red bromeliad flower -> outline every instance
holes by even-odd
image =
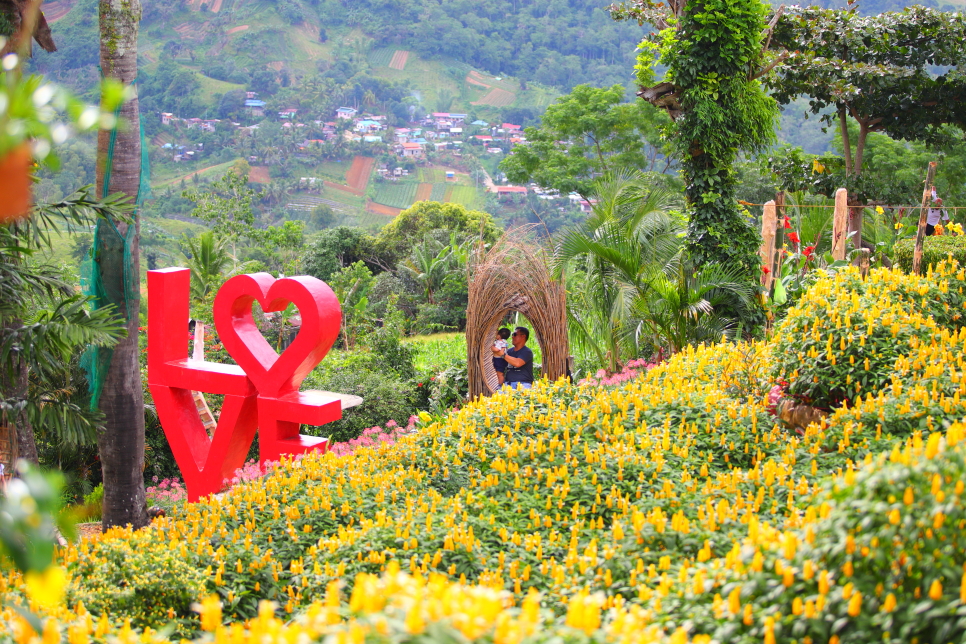
[[[814,254],[815,246],[813,245],[811,246],[807,246],[803,249],[803,253],[807,259],[811,259],[812,258]]]
[[[783,219],[783,227],[784,229],[788,229],[792,228],[789,217],[785,216]]]
[[[763,273],[767,275],[768,274],[771,272],[769,268],[766,266],[762,265],[762,267],[761,268]]]
[[[798,233],[794,231],[788,233],[788,238],[791,242],[795,244],[799,244],[800,243],[800,239]]]

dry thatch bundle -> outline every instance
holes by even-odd
[[[545,251],[529,239],[530,226],[509,231],[488,251],[481,244],[470,263],[469,289],[466,336],[467,340],[469,394],[471,398],[492,393],[496,390],[498,382],[492,363],[491,347],[499,325],[510,312],[519,311],[532,323],[531,341],[537,341],[541,349],[543,375],[552,381],[567,374],[569,351],[566,312],[566,292],[563,284],[553,279]]]

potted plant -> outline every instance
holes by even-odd
[[[20,70],[20,60],[17,54],[10,53],[0,59],[0,197],[0,226],[28,215],[31,207],[31,173],[36,163],[42,163],[56,169],[58,160],[52,149],[74,133],[100,127],[111,128],[117,121],[111,112],[123,101],[124,90],[117,82],[105,83],[102,89],[102,112],[96,107],[88,106],[64,89],[48,82],[41,76],[24,76]],[[5,43],[0,37],[0,50]]]

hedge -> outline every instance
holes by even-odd
[[[945,235],[939,236],[925,237],[923,251],[923,268],[935,264],[950,257],[957,260],[962,265],[966,264],[966,236],[958,236]],[[915,238],[898,241],[894,246],[893,259],[894,263],[908,273],[912,271],[913,255]]]

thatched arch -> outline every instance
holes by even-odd
[[[537,341],[541,347],[543,375],[552,381],[567,374],[569,352],[566,315],[566,293],[563,284],[552,278],[545,251],[538,246],[528,242],[526,228],[508,231],[490,250],[479,249],[471,265],[466,334],[467,341],[469,394],[471,398],[495,392],[498,382],[492,364],[491,345],[500,323],[510,312],[519,311],[532,323],[530,343]]]

